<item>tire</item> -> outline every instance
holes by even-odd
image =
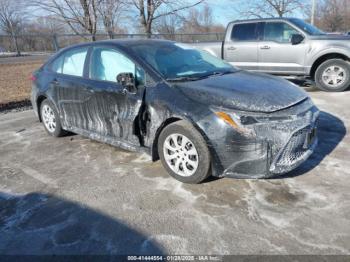
[[[59,137],[65,135],[66,131],[63,130],[61,125],[59,116],[57,111],[55,107],[52,102],[47,99],[46,99],[41,103],[40,108],[40,116],[43,123],[44,127],[48,134],[55,137]]]
[[[315,78],[316,86],[320,89],[324,91],[331,92],[340,92],[346,90],[350,85],[350,63],[344,60],[340,59],[330,59],[322,63],[317,69],[315,73]]]
[[[209,177],[210,173],[210,154],[206,143],[202,135],[197,131],[193,125],[185,121],[181,120],[168,125],[162,131],[158,139],[158,153],[164,167],[170,175],[181,182],[195,184],[199,183]]]

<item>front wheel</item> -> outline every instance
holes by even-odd
[[[340,59],[331,59],[322,63],[317,69],[315,73],[315,81],[318,88],[324,91],[333,92],[340,92],[346,90],[350,85],[350,63],[344,60]]]
[[[162,131],[158,140],[158,151],[162,164],[171,176],[180,181],[186,183],[199,183],[206,179],[210,174],[210,154],[206,142],[200,133],[189,123],[185,121],[180,121],[167,125]]]

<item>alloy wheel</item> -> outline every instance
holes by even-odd
[[[195,147],[193,143],[190,139],[185,136],[181,134],[170,134],[165,140],[163,146],[164,157],[167,164],[176,174],[180,176],[187,177],[192,176],[196,171],[198,167],[199,162],[197,149]]]
[[[340,86],[345,82],[347,77],[346,72],[346,71],[343,67],[336,65],[332,66],[330,66],[325,69],[322,74],[322,80],[324,83],[326,85],[331,88],[336,88]]]

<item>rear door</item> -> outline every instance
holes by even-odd
[[[259,27],[260,23],[254,22],[246,22],[248,23],[232,24],[228,26],[227,32],[231,31],[231,35],[226,35],[226,37],[223,48],[224,60],[239,68],[249,70],[258,70],[258,49]]]
[[[86,126],[86,119],[84,118],[83,103],[89,99],[91,95],[87,87],[87,80],[85,76],[86,71],[85,66],[85,62],[88,52],[89,47],[79,47],[67,51],[54,61],[51,66],[51,70],[55,72],[55,76],[50,84],[53,86],[55,91],[62,122],[65,128],[72,130],[77,128],[82,129]]]
[[[145,76],[144,71],[131,59],[121,51],[112,46],[102,46],[94,46],[91,51],[89,66],[89,73],[88,88],[92,94],[90,99],[84,105],[84,110],[90,119],[90,123],[86,128],[98,135],[111,141],[119,141],[136,146],[140,145],[139,139],[136,135],[135,122],[141,108],[144,90]],[[116,81],[117,77],[120,73],[132,73],[136,79],[136,88],[132,91],[128,90]]]
[[[292,45],[291,38],[293,34],[304,34],[298,30],[298,29],[284,21],[273,21],[264,23],[263,38],[259,43],[258,54],[259,52],[259,70],[263,72],[285,75],[292,74],[304,74],[305,71],[304,64],[307,47],[305,41],[296,45]]]

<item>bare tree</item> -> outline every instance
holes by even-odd
[[[211,29],[213,25],[213,17],[212,8],[208,5],[204,5],[203,9],[201,13],[200,17],[202,21],[202,26],[204,27],[205,31],[206,32],[210,32]]]
[[[250,17],[256,17],[260,18],[265,17],[283,17],[288,14],[291,14],[297,10],[301,10],[305,8],[309,4],[309,0],[250,0],[248,4],[240,4],[241,8],[238,8],[238,10],[242,15]]]
[[[327,30],[331,32],[335,32],[339,30],[342,30],[344,25],[344,17],[341,13],[341,9],[339,1],[335,0],[327,0],[325,5],[321,8],[325,9],[323,11],[323,16],[324,24]]]
[[[90,34],[92,41],[95,41],[96,39],[98,16],[97,6],[99,0],[32,0],[33,4],[43,10],[49,13],[57,15],[57,18],[61,20],[67,24],[71,29],[74,32],[78,35],[82,35],[84,31]]]
[[[155,22],[154,27],[157,32],[161,34],[166,34],[168,39],[170,39],[175,40],[175,36],[177,29],[181,26],[183,19],[182,17],[175,14],[171,14],[173,15],[164,16],[159,19]]]
[[[183,25],[181,31],[188,33],[200,33],[219,32],[223,32],[225,29],[222,25],[216,24],[213,17],[212,10],[210,6],[206,4],[200,9],[190,9],[187,15],[184,19]]]
[[[326,31],[333,32],[340,32],[349,30],[350,28],[348,28],[350,20],[350,5],[348,0],[323,0],[319,2],[316,10],[317,14],[315,20],[316,25]]]
[[[152,26],[154,21],[162,17],[169,15],[176,14],[181,11],[196,6],[205,1],[203,0],[190,1],[186,0],[129,0],[129,4],[131,4],[137,10],[140,21],[141,27],[142,25],[144,31],[149,37],[152,33]]]
[[[23,26],[24,13],[20,11],[21,2],[15,2],[11,0],[0,0],[0,29],[6,33],[6,34],[10,35],[13,41],[13,43],[15,47],[17,55],[20,56],[21,54],[18,45],[18,39],[17,37],[21,30],[22,30]]]
[[[110,39],[112,39],[114,34],[115,33],[121,30],[120,26],[118,26],[118,22],[120,19],[122,14],[125,9],[125,2],[121,0],[98,0],[97,9],[99,13],[104,27]]]
[[[58,34],[66,32],[67,27],[66,23],[62,22],[61,20],[57,18],[57,16],[52,15],[49,15],[45,16],[41,16],[39,17],[35,20],[33,21],[32,19],[32,23],[37,25],[39,27],[39,31],[43,33],[46,33],[51,35]]]

